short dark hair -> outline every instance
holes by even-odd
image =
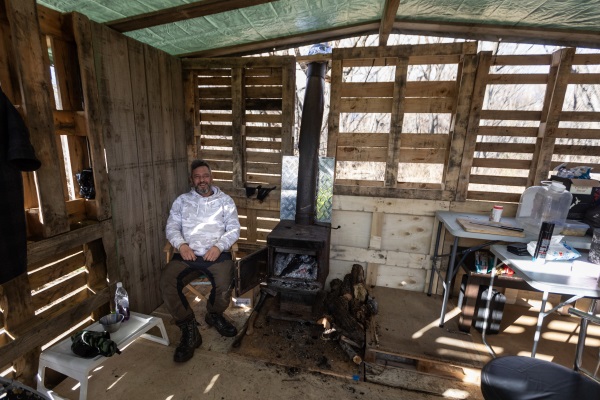
[[[211,169],[209,165],[206,161],[198,159],[197,159],[191,162],[190,176],[192,176],[194,170],[199,167],[207,167],[210,173],[211,171]]]

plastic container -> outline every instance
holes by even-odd
[[[501,205],[494,205],[491,211],[489,218],[490,221],[495,222],[500,222],[503,210],[503,206]]]
[[[124,321],[128,320],[130,316],[129,302],[128,295],[127,291],[123,287],[122,282],[117,282],[117,285],[115,293],[115,304],[116,312],[124,316]]]
[[[551,185],[543,186],[534,186],[527,188],[521,197],[516,216],[516,219],[526,232],[536,235],[539,233],[542,223],[547,222],[555,224],[554,234],[560,234],[564,228],[572,199],[572,195],[561,182],[552,181]]]
[[[585,236],[587,232],[590,227],[589,225],[583,222],[568,219],[565,221],[565,225],[561,233],[562,235],[569,236]]]

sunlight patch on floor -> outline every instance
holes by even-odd
[[[205,394],[209,392],[211,390],[218,379],[220,375],[221,374],[217,374],[213,376],[210,382],[205,389],[203,393]]]
[[[422,337],[425,333],[433,328],[439,329],[439,327],[440,319],[438,318],[422,328],[415,332],[412,336],[413,339],[418,339]],[[459,308],[454,308],[454,309],[447,313],[446,312],[445,321],[448,321],[453,318],[457,316],[461,311]]]

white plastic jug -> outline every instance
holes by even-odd
[[[538,234],[541,226],[542,222],[550,222],[555,224],[555,226],[553,234],[559,234],[564,227],[565,223],[572,199],[572,195],[561,182],[552,181],[551,185],[545,186],[534,186],[527,188],[521,197],[517,212],[516,219],[527,232],[533,234]]]

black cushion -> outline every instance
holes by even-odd
[[[573,370],[551,362],[530,357],[512,356],[506,356],[494,359],[487,363],[481,371],[481,390],[485,400],[567,400],[571,399],[580,400],[600,400],[600,384],[589,378]]]

